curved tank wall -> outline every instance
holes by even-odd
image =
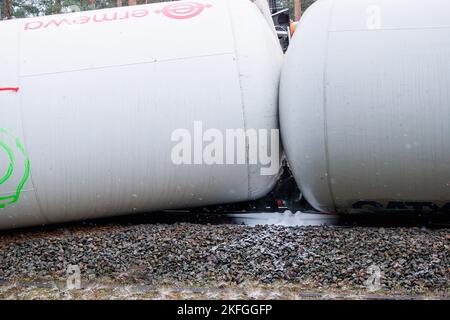
[[[307,10],[298,27],[288,51],[282,73],[280,97],[280,124],[284,148],[296,179],[307,200],[319,211],[349,213],[361,211],[397,210],[406,211],[436,211],[450,208],[450,145],[450,2],[443,0],[420,1],[416,0],[385,1],[381,0],[320,0]]]
[[[0,37],[3,43],[0,64],[0,140],[0,228],[11,228],[163,209],[190,207],[255,199],[268,193],[276,181],[277,174],[261,175],[262,165],[245,163],[232,165],[206,164],[203,159],[193,159],[196,148],[206,144],[194,129],[218,129],[221,133],[228,129],[278,129],[278,85],[283,55],[276,37],[255,5],[247,0],[222,0],[214,1],[164,3],[0,22]],[[192,164],[177,165],[172,159],[174,147],[183,140],[173,132],[191,133]]]

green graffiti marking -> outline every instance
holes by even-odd
[[[6,173],[0,180],[0,185],[2,184],[9,179],[12,174],[14,167],[14,155],[11,149],[2,141],[0,141],[0,147],[4,149],[4,150],[8,156],[10,162]]]
[[[24,171],[23,176],[18,185],[15,191],[15,194],[10,196],[0,196],[0,209],[4,208],[9,205],[13,204],[19,201],[22,190],[24,186],[30,175],[30,162],[23,145],[18,138],[16,138],[11,134],[6,129],[0,128],[0,133],[8,136],[14,139],[17,151],[21,153],[25,160],[24,163]],[[16,164],[15,159],[15,155],[11,146],[4,141],[0,141],[0,149],[4,150],[8,156],[9,162],[8,168],[4,176],[0,178],[0,186],[6,182],[10,179],[15,169]]]

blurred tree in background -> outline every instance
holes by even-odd
[[[0,0],[0,19],[6,19],[6,5],[8,1],[10,4],[11,18],[20,18],[37,16],[54,14],[62,12],[81,11],[106,8],[118,6],[125,6],[137,4],[163,2],[159,0]],[[294,16],[294,0],[279,0],[283,3],[284,7],[289,7],[291,15]],[[316,0],[302,0],[302,11],[303,11]]]
[[[80,10],[82,11],[112,7],[116,6],[118,0],[10,0],[11,17],[16,18],[20,18],[54,14],[62,12],[68,12]],[[6,0],[0,0],[1,19],[6,18]],[[129,1],[123,0],[122,4],[127,5]]]
[[[290,16],[293,17],[294,15],[294,0],[281,0],[283,4],[284,7],[288,7],[290,10]],[[302,12],[303,12],[312,4],[318,0],[301,0],[301,4]]]

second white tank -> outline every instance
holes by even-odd
[[[287,54],[282,74],[280,98],[280,123],[285,150],[296,179],[306,198],[315,208],[324,212],[391,211],[437,211],[450,208],[450,103],[450,2],[446,0],[432,0],[424,2],[420,0],[320,0],[308,9],[302,18]]]

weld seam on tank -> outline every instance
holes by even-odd
[[[229,55],[234,55],[236,52],[224,52],[213,54],[199,55],[179,58],[165,59],[150,61],[145,61],[133,63],[125,64],[113,64],[105,66],[97,67],[91,67],[81,68],[70,70],[51,72],[37,73],[21,75],[21,78],[29,78],[48,75],[56,75],[68,73],[88,71],[95,70],[105,70],[115,68],[144,65],[156,63],[162,63],[169,62],[186,60],[203,58],[208,57],[213,57]]]
[[[335,5],[335,0],[333,0],[331,6],[329,13],[328,20],[328,25],[326,39],[326,43],[324,57],[323,82],[323,101],[324,123],[324,142],[326,166],[326,176],[328,187],[333,205],[334,212],[336,208],[335,198],[331,182],[330,163],[329,150],[328,127],[327,102],[327,92],[328,70],[329,46],[330,32],[331,22]]]
[[[245,133],[247,130],[247,123],[246,118],[245,103],[244,90],[243,88],[239,62],[239,59],[237,49],[237,43],[236,36],[234,28],[234,21],[231,14],[230,1],[227,2],[228,15],[230,26],[232,31],[234,47],[234,53],[235,62],[239,84],[240,90],[240,95],[241,101],[244,131]],[[246,138],[246,153],[245,157],[247,170],[247,195],[250,199],[251,195],[250,171],[249,150],[249,146]]]

